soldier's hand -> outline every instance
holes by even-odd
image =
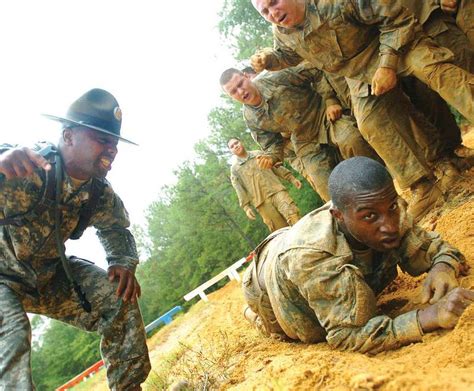
[[[294,186],[298,189],[301,189],[302,185],[301,181],[300,181],[297,179],[296,178],[293,182]]]
[[[251,207],[247,206],[244,210],[247,216],[250,220],[255,220],[256,218],[255,214]]]
[[[273,166],[273,160],[271,156],[265,155],[260,155],[256,157],[257,161],[257,163],[260,169],[271,169]]]
[[[372,79],[371,86],[373,95],[379,96],[389,91],[395,87],[397,83],[397,77],[396,73],[393,69],[384,67],[379,67],[375,73]]]
[[[474,303],[474,291],[458,287],[454,289],[445,296],[438,302],[418,312],[418,316],[422,330],[426,332],[432,331],[438,328],[450,329],[455,327],[460,317],[468,306]]]
[[[271,53],[269,49],[264,49],[257,51],[255,54],[250,57],[250,64],[257,74],[258,73],[259,73],[266,69],[267,69],[268,64],[271,57]]]
[[[448,14],[454,14],[457,12],[458,4],[457,0],[440,0],[440,4],[442,11]]]
[[[109,281],[112,282],[116,279],[119,278],[118,285],[116,291],[116,296],[122,298],[124,302],[132,301],[134,304],[141,293],[141,288],[138,282],[135,277],[134,273],[122,266],[115,265],[109,267],[108,272]]]
[[[18,177],[25,177],[30,176],[37,167],[43,168],[45,170],[51,170],[51,164],[42,156],[36,152],[26,147],[17,147],[0,154],[0,173],[5,175],[6,179],[10,179]]]
[[[334,122],[341,118],[343,110],[341,106],[338,104],[334,104],[329,106],[326,108],[326,116],[329,121]]]
[[[421,294],[420,302],[424,304],[427,303],[433,304],[437,302],[450,291],[457,287],[458,285],[454,269],[448,265],[443,263],[438,263],[430,270],[423,284]]]

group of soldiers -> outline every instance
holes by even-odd
[[[262,49],[249,60],[258,75],[232,68],[221,73],[220,84],[229,96],[242,103],[245,122],[264,153],[258,160],[260,169],[276,167],[284,161],[288,139],[300,165],[300,171],[324,201],[329,201],[327,182],[330,173],[339,161],[355,156],[367,156],[386,165],[402,192],[409,195],[409,213],[417,221],[440,200],[467,165],[455,152],[462,149],[460,129],[447,103],[458,110],[472,123],[474,114],[473,93],[474,45],[467,18],[473,7],[469,1],[462,2],[456,15],[451,14],[455,0],[405,1],[392,2],[374,1],[360,2],[300,1],[253,1],[254,8],[273,25],[275,49]]]
[[[265,334],[279,339],[309,342],[327,341],[332,347],[374,353],[421,340],[424,333],[441,328],[452,328],[474,299],[474,290],[459,288],[458,278],[469,271],[463,255],[437,235],[414,225],[441,197],[466,163],[456,155],[461,143],[460,131],[446,102],[474,123],[474,101],[472,0],[253,0],[254,8],[273,25],[275,48],[262,50],[250,59],[258,77],[231,68],[222,74],[221,85],[228,94],[244,104],[244,118],[262,151],[247,151],[238,138],[229,139],[228,147],[236,157],[230,172],[241,205],[250,219],[255,219],[254,206],[273,232],[256,248],[254,259],[244,275],[245,317]],[[33,390],[30,361],[31,328],[26,312],[41,314],[101,335],[101,349],[111,390],[139,390],[151,369],[144,327],[137,301],[142,291],[134,273],[139,259],[125,206],[105,178],[117,154],[117,141],[131,142],[121,136],[122,112],[115,97],[105,90],[92,89],[71,104],[65,115],[46,117],[63,125],[58,144],[43,143],[30,147],[0,144],[0,390]],[[423,307],[392,318],[377,312],[376,297],[397,276],[397,267],[413,276],[428,272],[421,291]],[[108,271],[101,270],[90,261],[65,255],[65,240],[79,238],[87,227],[94,226],[107,255]],[[327,204],[303,217],[281,183],[279,177],[301,188],[301,182],[281,165],[285,158],[303,175]],[[411,190],[409,205],[396,192],[394,178],[402,191]]]
[[[463,311],[474,301],[474,291],[460,288],[457,279],[468,270],[463,255],[436,235],[420,228],[414,224],[443,199],[462,171],[469,168],[472,151],[461,145],[461,131],[449,106],[459,111],[469,123],[474,123],[474,48],[473,23],[474,2],[470,0],[366,0],[252,0],[253,7],[273,26],[274,47],[260,50],[250,58],[251,69],[229,68],[221,74],[220,83],[225,93],[242,104],[245,123],[261,150],[247,152],[238,138],[231,138],[227,146],[235,156],[231,168],[231,179],[241,206],[249,218],[255,218],[251,205],[255,207],[272,233],[255,250],[254,259],[244,276],[245,317],[264,334],[280,339],[308,342],[327,341],[332,347],[374,353],[421,340],[424,333],[440,328],[453,328]],[[392,319],[377,312],[376,297],[397,277],[397,267],[413,276],[428,273],[421,292],[423,307]],[[301,186],[282,165],[285,160],[305,178],[327,204],[299,219],[296,207],[278,177]]]

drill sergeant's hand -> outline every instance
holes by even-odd
[[[267,69],[271,54],[269,49],[262,49],[258,51],[255,54],[250,57],[250,63],[252,67],[255,71],[257,73],[259,73],[266,69]]]
[[[45,170],[51,170],[51,164],[42,156],[36,152],[26,147],[17,147],[6,151],[0,155],[0,174],[4,174],[7,179],[30,176],[37,167],[43,168]]]
[[[440,0],[440,5],[443,12],[449,14],[454,14],[457,12],[458,4],[457,0]]]
[[[420,302],[423,304],[428,303],[433,304],[437,302],[450,291],[458,286],[458,281],[457,281],[454,269],[445,263],[438,263],[430,270],[422,286],[421,298]]]
[[[424,309],[418,311],[418,317],[421,327],[424,332],[429,332],[440,328],[449,329],[454,328],[465,309],[474,302],[474,291],[462,288],[455,288],[445,296],[438,302]]]
[[[244,210],[247,216],[250,220],[255,220],[256,218],[255,214],[251,207],[250,206],[246,206],[245,205]]]
[[[141,295],[141,288],[133,272],[120,265],[113,265],[108,268],[108,273],[109,281],[112,282],[118,278],[119,280],[118,285],[116,291],[116,296],[122,298],[124,302],[130,301],[134,304]]]
[[[338,104],[334,104],[329,106],[326,108],[326,116],[329,121],[334,122],[341,118],[343,110],[341,106]]]
[[[378,68],[373,77],[371,82],[372,94],[378,96],[382,95],[395,87],[397,83],[397,77],[396,73],[393,69],[385,67]]]
[[[271,156],[264,155],[260,155],[256,157],[257,161],[257,163],[260,169],[271,169],[273,166],[273,160]]]

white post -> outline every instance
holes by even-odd
[[[203,292],[205,291],[200,291],[199,294],[200,298],[204,301],[207,302],[209,301],[205,293]]]

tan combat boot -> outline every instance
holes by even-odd
[[[443,201],[443,195],[440,189],[431,181],[427,178],[423,178],[411,186],[412,193],[412,197],[410,201],[409,206],[407,210],[411,215],[416,223],[431,209],[436,206],[439,201]]]
[[[450,159],[444,158],[437,162],[434,169],[435,176],[438,178],[436,184],[443,193],[447,191],[452,188],[455,183],[460,177],[460,171],[456,164]]]

